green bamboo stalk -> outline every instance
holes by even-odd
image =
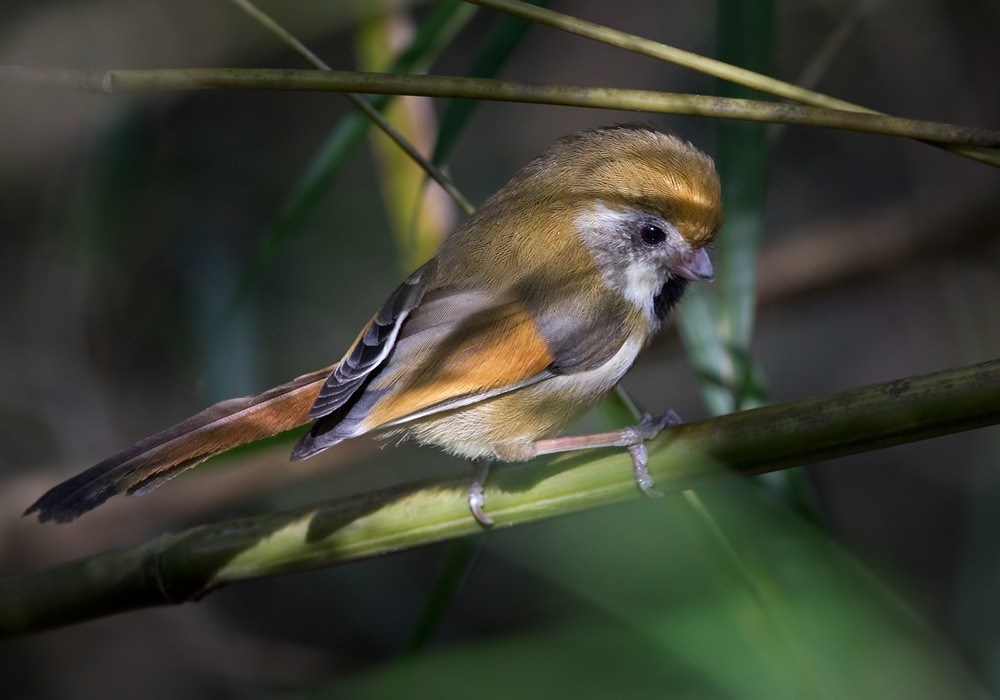
[[[743,86],[810,105],[842,110],[875,112],[864,107],[764,75],[760,73],[619,30],[517,0],[465,0],[472,4],[500,11],[547,26],[680,66]]]
[[[227,302],[223,316],[230,314],[243,300],[254,282],[287,238],[292,235],[301,217],[313,207],[354,150],[362,143],[368,132],[368,120],[358,111],[344,116],[326,138],[292,187],[289,195],[279,209],[275,220],[268,226],[258,250],[246,266],[240,280]],[[387,71],[394,73],[423,72],[466,23],[469,17],[460,6],[446,2],[440,4],[425,18],[412,42]],[[381,111],[394,99],[395,95],[378,95],[371,100],[372,106]]]
[[[684,67],[743,86],[812,106],[874,114],[884,114],[875,110],[827,95],[750,70],[645,38],[517,0],[465,0],[476,5],[497,10],[547,26],[591,39],[626,50]],[[952,145],[945,147],[957,154],[995,166],[1000,166],[1000,155],[979,149]]]
[[[715,415],[761,405],[765,399],[757,389],[764,374],[752,359],[751,345],[755,319],[757,257],[763,229],[763,212],[767,194],[769,146],[765,124],[724,121],[715,122],[715,157],[722,187],[724,222],[717,238],[718,250],[715,255],[716,285],[692,287],[677,317],[680,331],[690,358],[697,369],[706,403]],[[774,15],[773,3],[766,1],[747,3],[740,0],[721,0],[717,6],[717,54],[734,62],[764,71],[770,66]],[[759,93],[741,85],[720,81],[715,91],[726,97],[751,98]]]
[[[765,403],[756,379],[763,376],[763,371],[752,358],[752,345],[757,298],[756,291],[757,258],[764,231],[764,212],[768,191],[770,148],[765,124],[722,120],[715,122],[716,158],[723,195],[724,225],[719,233],[717,258],[718,322],[721,343],[726,349],[727,361],[719,366],[724,382],[734,390],[727,398],[727,412],[754,407]],[[720,0],[718,7],[717,53],[722,58],[762,72],[771,71],[774,28],[774,3],[768,0],[747,3],[742,0]],[[720,81],[715,90],[721,97],[754,98],[759,94],[741,85]]]
[[[22,634],[143,607],[193,601],[229,582],[298,571],[351,561],[483,531],[469,513],[466,500],[468,476],[453,479],[415,483],[287,511],[200,527],[160,537],[135,548],[103,553],[49,569],[0,579],[0,636]],[[978,364],[685,424],[666,432],[650,443],[650,471],[662,491],[684,490],[733,475],[753,475],[993,424],[1000,422],[1000,359]],[[497,469],[486,490],[486,506],[500,528],[639,497],[632,478],[630,458],[624,450],[601,450]]]
[[[466,214],[471,214],[474,209],[471,204],[444,173],[439,170],[436,165],[422,155],[411,142],[400,133],[380,111],[367,101],[359,96],[348,92],[344,95],[353,105],[394,142],[399,149],[424,170],[427,175],[441,186],[445,191]],[[333,69],[298,39],[266,13],[248,0],[230,0],[263,27],[274,34],[318,70],[329,71]]]
[[[478,52],[465,73],[468,77],[494,78],[513,55],[533,25],[523,19],[511,16],[498,17],[492,29],[484,36]],[[432,156],[432,162],[439,164],[447,160],[470,119],[479,105],[477,101],[463,100],[450,100],[441,113],[438,139]],[[535,4],[546,5],[551,0],[535,0]]]
[[[761,101],[641,90],[532,83],[465,77],[283,69],[182,69],[88,70],[0,66],[0,81],[45,84],[113,95],[132,92],[207,89],[321,91],[343,91],[377,94],[397,94],[519,102],[699,116],[815,126],[899,136],[932,142],[1000,148],[1000,132],[976,128],[883,115]]]

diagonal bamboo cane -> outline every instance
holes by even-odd
[[[450,480],[411,484],[286,511],[200,527],[160,537],[135,548],[104,553],[44,570],[0,578],[0,637],[28,633],[139,608],[194,600],[230,582],[338,564],[483,531],[467,509],[467,476]],[[662,491],[680,491],[734,475],[752,475],[993,424],[1000,422],[1000,359],[978,364],[681,425],[664,433],[650,444],[650,471]],[[499,469],[487,490],[486,502],[499,527],[507,527],[638,497],[627,453],[605,450]]]

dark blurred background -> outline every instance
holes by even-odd
[[[453,549],[442,545],[349,566],[232,586],[193,606],[143,611],[0,644],[0,683],[6,697],[254,697],[262,695],[457,695],[463,692],[585,696],[794,697],[803,686],[829,697],[848,697],[840,672],[876,697],[965,697],[1000,692],[1000,431],[992,428],[821,464],[803,470],[816,502],[808,518],[766,488],[738,483],[705,489],[704,500],[740,553],[755,552],[760,575],[792,575],[781,618],[758,647],[745,581],[719,572],[718,542],[706,536],[687,496],[635,503],[489,535],[474,545],[478,557],[431,643],[412,655],[403,652]],[[0,96],[0,573],[14,573],[149,539],[164,530],[302,504],[434,474],[464,474],[468,465],[411,445],[382,450],[362,439],[307,463],[289,465],[287,441],[205,467],[142,499],[118,499],[69,526],[40,525],[19,515],[46,487],[223,397],[254,393],[336,360],[403,273],[370,150],[362,148],[268,257],[259,257],[264,238],[325,137],[351,106],[336,94],[184,92],[111,97],[3,83]],[[773,401],[783,401],[981,361],[1000,354],[1000,176],[995,169],[910,140],[789,126],[772,130],[755,351]],[[809,1],[777,4],[772,50],[775,76],[900,116],[1000,129],[1000,5],[994,0]],[[305,66],[230,2],[7,1],[0,5],[0,64],[87,67]],[[454,182],[477,204],[559,135],[586,127],[636,119],[636,115],[549,106],[483,103],[447,165]],[[709,78],[556,31],[534,27],[501,72],[504,78],[706,93],[716,91]],[[555,9],[704,54],[717,53],[712,2],[552,2]],[[668,328],[624,382],[643,404],[694,419],[708,415],[675,332]],[[352,67],[359,3],[260,3],[334,67]],[[480,10],[431,70],[462,75],[498,15]],[[707,120],[638,115],[713,151],[713,123]],[[809,636],[836,638],[834,660],[797,656]],[[828,565],[862,589],[816,591]],[[249,266],[265,263],[235,304],[233,293]]]

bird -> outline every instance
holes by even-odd
[[[108,458],[47,491],[25,511],[44,521],[69,522],[118,494],[145,494],[187,469],[232,448],[312,423],[291,452],[291,460],[306,459],[343,441],[368,433],[435,446],[478,463],[467,497],[471,514],[486,527],[494,523],[484,507],[483,489],[492,461],[526,461],[539,455],[603,446],[629,448],[639,489],[654,494],[646,465],[645,442],[677,418],[671,410],[656,419],[646,413],[637,425],[595,435],[556,437],[613,389],[664,322],[691,282],[713,279],[713,268],[707,251],[722,223],[721,187],[712,159],[685,139],[641,124],[618,124],[565,135],[521,169],[443,242],[434,257],[413,272],[372,316],[340,361],[257,395],[225,400]]]

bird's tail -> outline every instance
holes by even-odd
[[[49,490],[27,509],[25,515],[37,513],[40,521],[69,522],[119,493],[140,494],[150,491],[181,472],[211,457],[241,445],[278,434],[309,422],[309,410],[333,367],[303,375],[290,382],[255,396],[237,398],[220,402],[172,427],[142,440]]]

